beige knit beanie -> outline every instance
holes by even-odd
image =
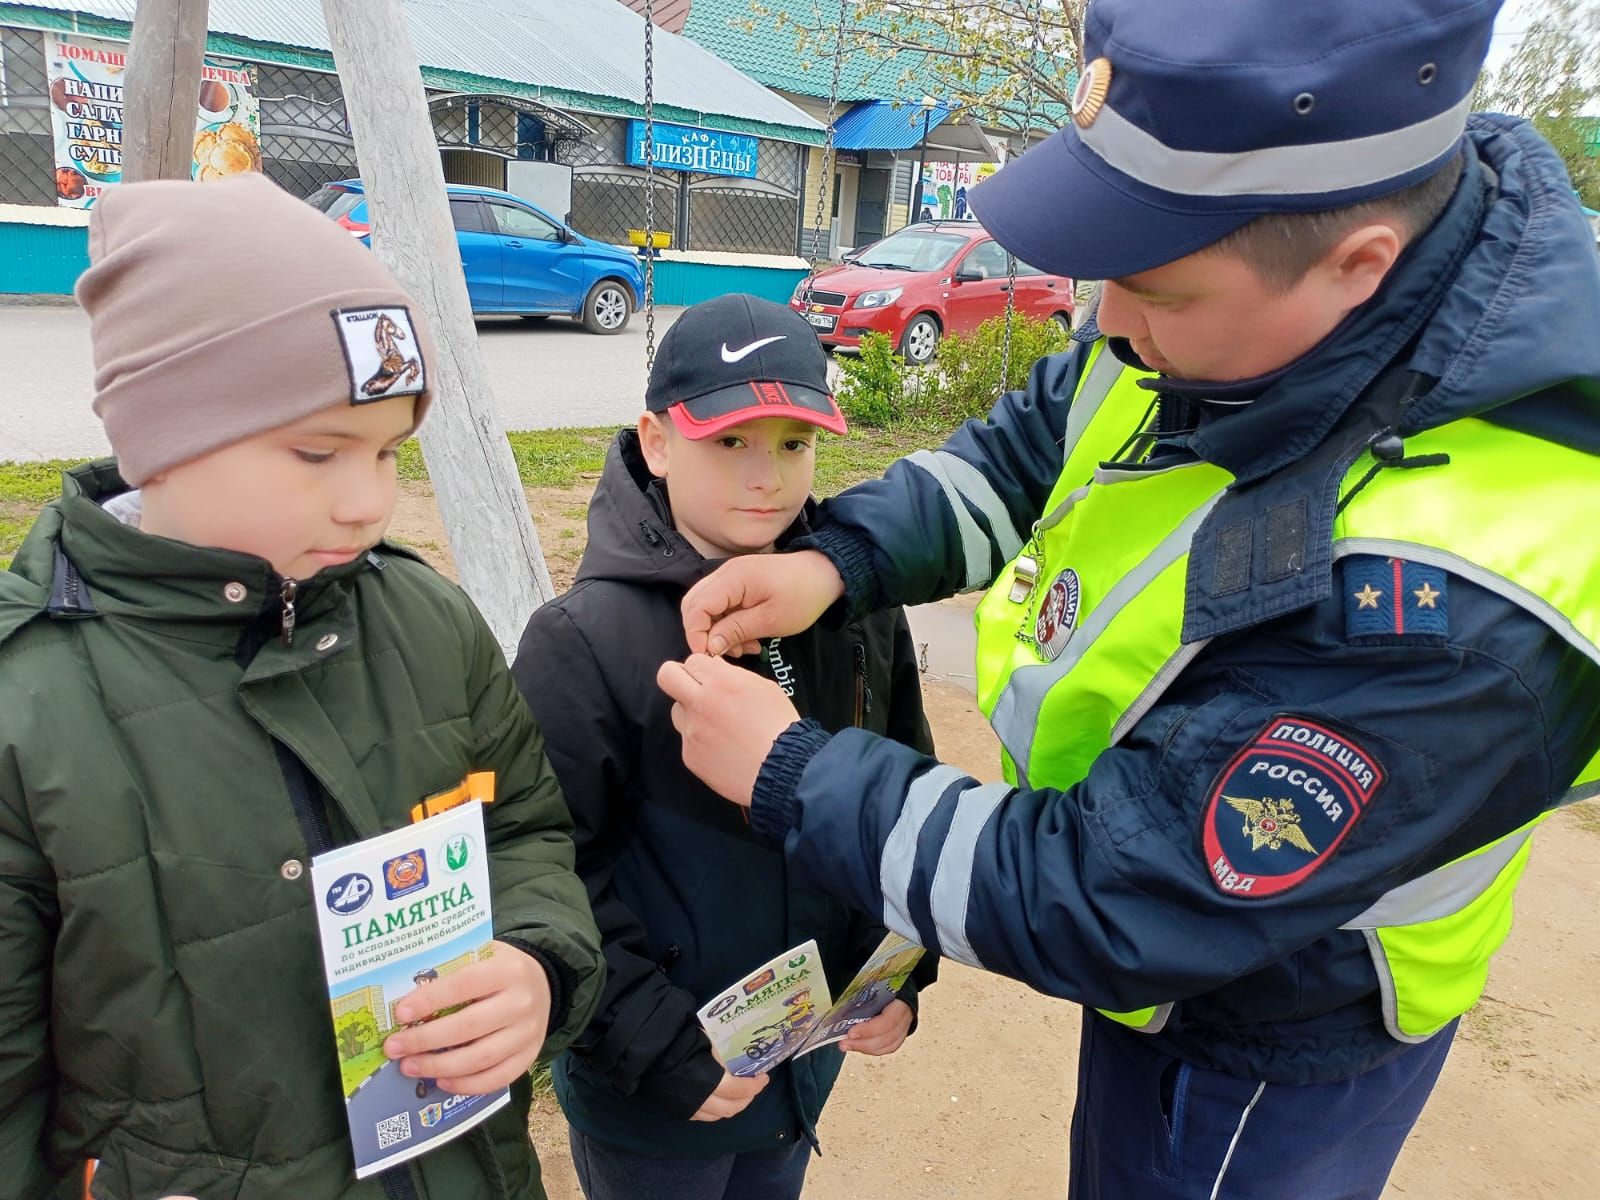
[[[415,420],[420,424],[431,398],[434,346],[421,311],[375,256],[340,226],[257,173],[204,184],[168,181],[120,185],[106,193],[93,208],[89,237],[90,265],[75,290],[90,319],[95,371],[94,411],[102,420],[125,481],[136,488],[161,471],[336,404],[358,405],[397,396],[416,395]]]

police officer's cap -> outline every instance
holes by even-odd
[[[1090,279],[1118,278],[1173,261],[1212,243],[1262,213],[1328,210],[1382,196],[1424,179],[1447,162],[1461,144],[1473,85],[1486,55],[1498,0],[1091,0],[1085,23],[1085,59],[1068,124],[972,192],[973,211],[1001,244],[1023,260],[1049,272]]]

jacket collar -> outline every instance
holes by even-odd
[[[1242,486],[1302,459],[1325,439],[1360,395],[1414,342],[1449,290],[1476,237],[1485,212],[1487,179],[1470,142],[1462,181],[1445,211],[1427,233],[1409,246],[1376,296],[1342,323],[1334,334],[1280,376],[1270,380],[1250,405],[1222,408],[1204,406],[1190,446],[1201,458],[1227,469]]]
[[[1461,185],[1434,227],[1407,249],[1384,288],[1314,353],[1269,386],[1254,403],[1230,410],[1209,410],[1187,444],[1191,451],[1234,474],[1234,481],[1197,531],[1188,560],[1183,642],[1193,643],[1244,629],[1261,621],[1320,602],[1332,592],[1332,533],[1342,478],[1364,449],[1383,440],[1386,461],[1405,466],[1403,442],[1395,435],[1407,406],[1430,381],[1406,367],[1412,348],[1450,288],[1480,232],[1490,180],[1469,143]]]
[[[281,629],[285,581],[265,559],[243,553],[198,547],[143,532],[122,522],[102,507],[106,500],[128,490],[111,459],[75,467],[63,476],[63,497],[48,508],[18,554],[13,569],[49,590],[46,613],[58,619],[118,616],[156,623],[167,633],[232,652],[250,630],[269,630],[263,642]],[[349,597],[349,582],[368,570],[382,567],[383,557],[375,553],[294,584],[297,645],[316,641],[330,631],[341,635],[333,644],[341,649],[354,638],[354,609]]]
[[[688,589],[723,560],[706,560],[674,526],[667,485],[652,476],[645,462],[636,430],[624,429],[614,438],[588,512],[588,541],[576,575],[576,581],[600,579]],[[810,532],[816,501],[810,498],[792,525],[776,542],[779,548]]]

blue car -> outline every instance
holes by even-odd
[[[614,335],[626,327],[632,312],[644,305],[644,277],[638,258],[630,251],[583,236],[530,203],[502,190],[449,184],[449,201],[473,314],[517,314],[533,320],[561,314],[579,319],[590,332]],[[327,184],[307,200],[370,247],[371,224],[363,185],[359,179]]]

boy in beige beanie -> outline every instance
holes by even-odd
[[[97,410],[118,458],[73,469],[0,580],[0,1181],[0,1195],[44,1196],[95,1163],[94,1197],[435,1197],[441,1200],[544,1196],[526,1132],[529,1066],[564,1047],[592,1016],[602,969],[592,914],[573,868],[569,818],[534,725],[479,614],[459,590],[382,537],[396,502],[395,451],[427,412],[435,351],[421,312],[371,253],[314,210],[254,174],[215,184],[151,183],[118,187],[96,205],[79,299],[91,317]],[[511,1085],[514,1102],[462,1137],[358,1184],[307,867],[312,855],[406,825],[415,805],[488,771],[497,794],[485,812],[497,950],[374,1013],[383,1053],[406,1082],[436,1080],[405,1123],[420,1132],[476,1096]]]

